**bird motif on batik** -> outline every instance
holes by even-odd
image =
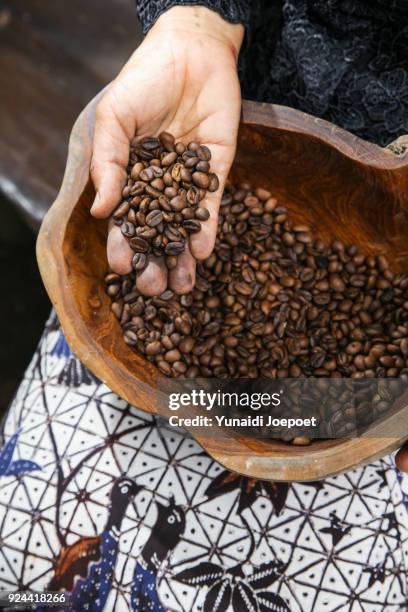
[[[164,562],[181,539],[185,529],[185,512],[182,506],[176,505],[173,497],[171,497],[169,505],[165,506],[157,502],[158,512],[156,522],[136,564],[133,576],[131,595],[131,607],[134,612],[167,612],[162,606],[157,591],[157,575]]]
[[[71,606],[74,611],[102,612],[110,593],[117,558],[121,525],[129,504],[142,488],[131,479],[126,477],[121,477],[114,483],[111,493],[108,519],[104,529],[99,535],[91,537],[83,537],[72,545],[62,549],[55,564],[55,573],[48,587],[48,591],[65,591],[71,594]]]

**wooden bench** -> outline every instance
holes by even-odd
[[[13,204],[34,229],[38,227],[44,214],[56,196],[64,170],[69,132],[76,117],[89,100],[114,77],[142,38],[133,0],[73,0],[65,2],[43,0],[0,0],[0,190]]]

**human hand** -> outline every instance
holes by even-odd
[[[135,136],[157,135],[165,130],[186,144],[193,140],[208,146],[212,152],[211,171],[219,176],[220,185],[215,193],[208,193],[202,205],[210,211],[210,218],[202,224],[202,231],[190,236],[187,248],[178,258],[177,267],[169,273],[162,259],[151,257],[148,266],[137,276],[137,290],[146,295],[159,295],[168,286],[177,293],[186,293],[194,287],[196,259],[205,259],[211,254],[215,242],[219,204],[227,175],[234,157],[241,104],[241,98],[236,63],[243,36],[243,26],[229,24],[214,12],[202,7],[174,7],[161,16],[111,85],[97,107],[91,173],[97,194],[90,213],[97,218],[107,218],[119,203],[126,176],[130,141]],[[131,270],[132,250],[118,227],[111,223],[107,243],[108,261],[111,268],[118,273],[127,275]]]
[[[405,444],[405,445],[400,448],[396,455],[395,461],[398,469],[403,472],[407,472],[408,474],[408,443]]]

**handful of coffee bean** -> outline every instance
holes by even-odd
[[[171,270],[176,266],[178,256],[184,251],[189,234],[201,231],[201,222],[207,220],[210,215],[208,209],[200,205],[207,192],[215,192],[219,186],[218,176],[210,171],[211,152],[207,146],[192,141],[186,146],[181,142],[176,143],[174,137],[165,131],[157,137],[134,138],[131,144],[127,183],[122,192],[123,200],[112,214],[114,222],[121,227],[122,234],[127,238],[134,254],[131,265],[135,271],[140,272],[147,266],[149,254],[164,256],[167,268]]]

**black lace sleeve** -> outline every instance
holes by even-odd
[[[249,18],[250,0],[201,0],[197,1],[191,0],[136,0],[136,8],[145,34],[163,12],[174,6],[186,6],[197,5],[204,6],[215,11],[219,14],[226,20],[232,23],[240,23],[247,25]]]

